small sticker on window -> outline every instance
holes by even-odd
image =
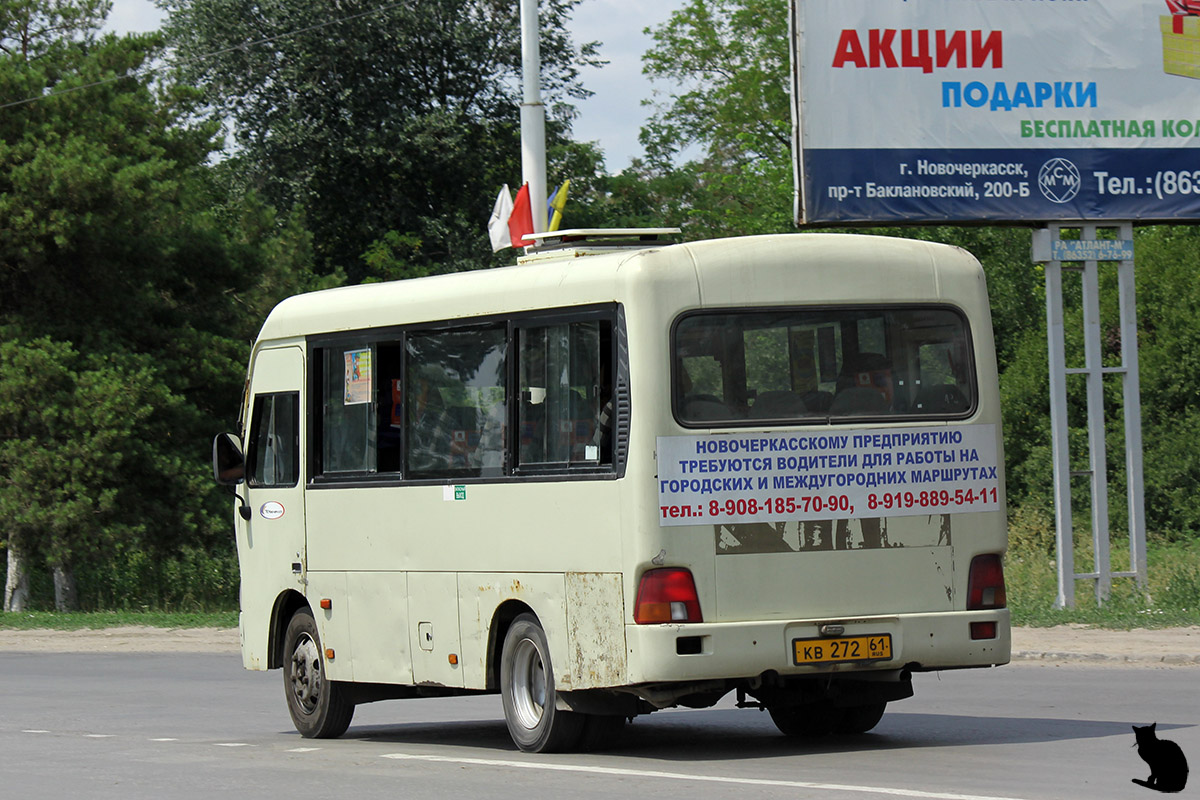
[[[344,405],[369,403],[371,399],[372,375],[371,350],[367,349],[345,352]]]

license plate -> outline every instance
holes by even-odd
[[[891,634],[876,634],[876,635],[829,638],[792,639],[794,665],[862,662],[880,660],[890,660],[892,656]]]

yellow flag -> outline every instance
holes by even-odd
[[[554,231],[558,230],[562,219],[562,212],[566,202],[567,198],[570,180],[568,179],[553,193],[547,203],[550,220],[548,226],[548,231]]]

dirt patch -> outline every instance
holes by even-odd
[[[1165,629],[1136,629],[1128,631],[1114,631],[1094,629],[1081,625],[1063,625],[1047,628],[1013,628],[1013,661],[1072,662],[1087,662],[1112,665],[1129,664],[1134,665],[1159,664],[1200,666],[1200,626]]]
[[[68,631],[39,629],[35,630],[0,630],[0,650],[26,652],[216,652],[238,653],[240,647],[239,636],[237,629],[200,628],[190,629],[168,629],[138,626],[125,626],[111,628]]]
[[[1159,630],[1137,629],[1129,631],[1098,630],[1079,625],[1064,625],[1050,628],[1014,628],[1012,633],[1014,662],[1083,662],[1104,665],[1137,665],[1156,664],[1200,666],[1200,626]],[[26,652],[193,652],[238,653],[239,638],[237,629],[166,629],[130,626],[76,631],[34,630],[0,630],[0,650]]]

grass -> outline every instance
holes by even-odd
[[[1010,545],[1005,568],[1008,599],[1014,625],[1040,627],[1074,623],[1112,629],[1159,628],[1200,625],[1200,539],[1172,542],[1151,536],[1148,546],[1148,586],[1142,591],[1131,578],[1115,578],[1108,602],[1097,604],[1092,580],[1075,581],[1075,609],[1054,609],[1057,592],[1054,521],[1046,512],[1018,508],[1012,513],[1009,524]],[[170,612],[145,610],[66,613],[44,612],[0,613],[0,628],[77,630],[123,626],[145,626],[165,628],[237,627],[237,612]],[[1089,571],[1092,564],[1092,545],[1086,519],[1076,526],[1075,571]],[[1112,542],[1112,563],[1119,572],[1128,569],[1127,541],[1120,535]]]
[[[1040,627],[1074,623],[1112,629],[1159,628],[1200,625],[1200,540],[1172,542],[1149,536],[1147,545],[1148,579],[1146,589],[1139,589],[1133,578],[1114,578],[1110,597],[1102,605],[1096,601],[1094,580],[1075,581],[1076,608],[1072,609],[1054,609],[1057,588],[1054,522],[1047,514],[1019,509],[1011,517],[1009,527],[1010,544],[1005,570],[1008,598],[1014,625]],[[1075,557],[1076,572],[1090,571],[1094,562],[1088,525],[1086,520],[1076,528]],[[1111,544],[1111,563],[1116,571],[1129,571],[1128,541],[1122,532]]]
[[[0,629],[49,629],[66,630],[97,629],[124,626],[142,626],[162,628],[201,628],[205,627],[224,628],[237,627],[237,611],[219,612],[185,612],[127,611],[71,612],[66,613],[37,611],[0,613]]]

